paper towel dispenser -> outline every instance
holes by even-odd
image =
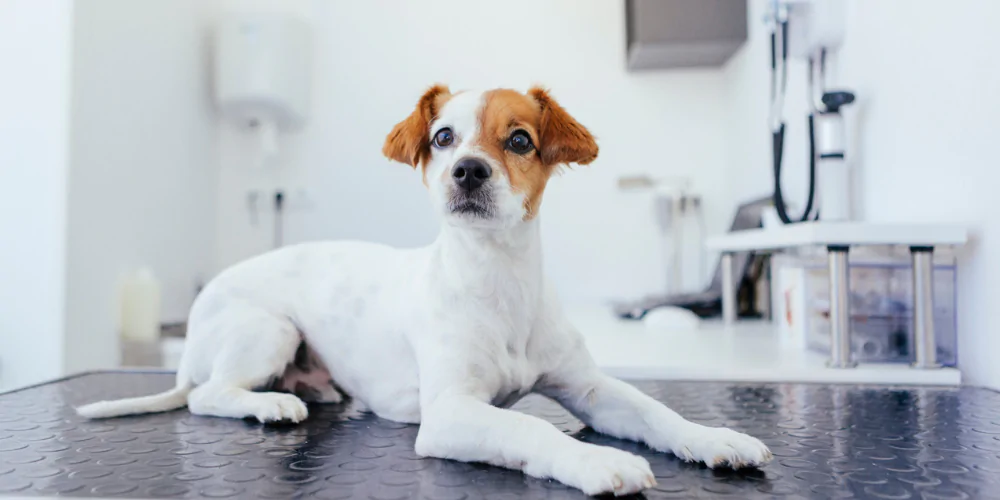
[[[747,0],[626,0],[627,65],[628,71],[700,67],[718,67],[725,63],[747,39]]]
[[[224,118],[259,135],[264,155],[275,153],[278,133],[298,131],[307,121],[310,101],[313,56],[310,26],[299,18],[271,13],[262,14],[231,14],[224,17],[217,27],[214,48],[214,92],[216,103]]]

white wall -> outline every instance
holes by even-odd
[[[589,167],[579,168],[551,181],[542,212],[548,271],[567,300],[587,301],[629,297],[662,290],[666,283],[662,250],[650,198],[617,192],[616,177],[632,173],[688,175],[705,195],[709,230],[722,231],[731,215],[723,204],[725,164],[723,76],[719,70],[639,74],[625,74],[623,4],[604,0],[551,0],[543,2],[471,2],[456,10],[450,1],[401,2],[381,0],[361,2],[284,2],[281,7],[301,13],[317,24],[318,48],[312,121],[305,131],[288,139],[285,169],[279,176],[251,171],[254,144],[233,130],[223,131],[217,262],[221,267],[270,247],[271,233],[267,204],[256,228],[250,224],[246,208],[247,192],[277,182],[291,190],[307,187],[312,209],[287,213],[286,241],[355,238],[408,246],[431,242],[437,227],[418,175],[403,165],[391,164],[379,154],[386,133],[412,110],[421,92],[433,82],[445,82],[454,89],[505,86],[524,89],[536,82],[549,86],[563,105],[598,136],[602,155]],[[693,287],[702,284],[694,261],[688,261],[686,281]],[[255,8],[276,8],[274,3],[257,1]],[[245,2],[229,2],[247,8]]]
[[[217,131],[209,94],[208,59],[208,22],[213,18],[212,3],[195,0],[90,0],[77,3],[74,19],[73,54],[72,158],[70,174],[67,288],[67,346],[71,355],[65,360],[68,372],[118,365],[117,286],[121,274],[142,265],[150,266],[161,282],[164,322],[185,319],[199,279],[210,276],[214,232],[217,171]]]
[[[996,303],[1000,303],[1000,268],[995,257],[1000,254],[1000,225],[995,216],[1000,203],[994,189],[1000,182],[996,169],[997,118],[1000,114],[1000,65],[993,51],[1000,46],[1000,33],[994,25],[1000,17],[1000,3],[971,0],[943,3],[928,0],[852,1],[848,3],[847,39],[836,60],[833,83],[856,90],[858,102],[847,116],[854,125],[848,153],[856,164],[860,216],[871,221],[951,222],[968,223],[976,232],[976,241],[961,254],[959,277],[959,362],[968,383],[1000,388],[1000,368],[993,359],[1000,350],[1000,339],[993,327]],[[750,7],[750,41],[726,68],[728,121],[730,187],[733,200],[770,192],[770,145],[766,126],[769,42],[765,28],[759,23],[766,1],[753,0]],[[794,134],[788,138],[788,189],[796,200],[803,200],[805,149],[804,74],[800,66],[788,76],[794,84],[786,110]]]
[[[58,375],[61,371],[64,292],[66,202],[65,198],[68,155],[72,3],[55,0],[0,1],[0,60],[5,65],[0,82],[0,246],[0,390],[31,383]]]

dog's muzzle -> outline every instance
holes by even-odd
[[[448,208],[451,213],[458,214],[463,214],[485,219],[492,218],[495,214],[495,208],[489,188],[483,188],[470,192],[456,189],[450,199],[448,204]]]
[[[452,170],[452,178],[455,184],[452,196],[449,202],[449,209],[452,213],[465,214],[481,218],[489,218],[493,216],[495,210],[490,187],[488,182],[492,174],[492,169],[487,163],[480,159],[473,157],[466,157],[458,161]]]

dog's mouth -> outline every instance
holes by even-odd
[[[495,208],[491,197],[488,192],[478,191],[471,193],[457,193],[452,196],[448,204],[448,209],[450,213],[469,216],[480,219],[491,219],[495,214]]]

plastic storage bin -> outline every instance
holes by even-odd
[[[914,363],[912,270],[908,251],[893,250],[880,253],[852,252],[850,259],[850,305],[852,358],[859,362]],[[786,257],[779,263],[786,283],[779,283],[785,297],[775,297],[785,302],[786,309],[792,304],[800,304],[790,309],[800,317],[789,335],[801,336],[800,340],[805,348],[826,354],[830,352],[829,277],[825,255],[820,251],[809,255]],[[934,270],[934,320],[938,362],[945,366],[957,366],[957,306],[956,287],[957,271],[954,256],[936,254]],[[787,284],[789,275],[798,276],[794,285]],[[786,321],[791,322],[792,314],[786,310]]]

